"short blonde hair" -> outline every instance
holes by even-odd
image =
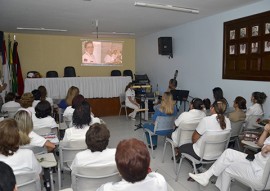
[[[25,108],[32,107],[32,104],[34,100],[34,97],[32,93],[25,93],[21,96],[20,103],[21,107]]]
[[[19,131],[20,137],[20,145],[25,145],[30,143],[29,133],[33,130],[33,122],[31,117],[28,112],[24,110],[20,110],[15,114],[14,119],[16,120]]]
[[[173,97],[171,93],[169,92],[165,92],[162,97],[161,105],[160,107],[160,111],[165,113],[166,114],[170,115],[174,113],[175,100],[174,102]]]

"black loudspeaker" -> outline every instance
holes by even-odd
[[[159,37],[158,40],[158,53],[161,55],[170,55],[172,58],[172,37]]]

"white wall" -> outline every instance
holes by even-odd
[[[223,51],[223,24],[224,22],[251,15],[267,11],[269,10],[270,4],[269,0],[264,1],[237,9],[233,10],[192,22],[143,37],[136,40],[136,74],[148,74],[155,91],[156,84],[159,84],[160,91],[165,91],[167,87],[169,79],[172,78],[175,70],[179,70],[178,79],[177,77],[179,89],[185,89],[190,90],[190,96],[195,97],[204,98],[208,97],[213,101],[212,89],[218,86],[223,88],[224,96],[228,101],[231,107],[235,96],[243,96],[247,101],[249,107],[251,105],[250,96],[253,91],[262,91],[266,93],[268,97],[264,106],[266,117],[270,115],[270,82],[233,80],[222,80],[222,73]],[[173,39],[173,59],[169,59],[165,56],[158,55],[158,37],[170,35]]]

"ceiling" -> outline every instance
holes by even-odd
[[[96,24],[95,20],[98,20],[98,25],[99,37],[102,32],[136,33],[132,38],[140,37],[149,34],[168,28],[178,26],[185,23],[222,12],[233,9],[260,1],[258,0],[0,0],[0,30],[5,32],[22,33],[53,34],[79,36],[91,36],[92,32],[96,32]],[[140,7],[133,6],[135,1],[162,4],[167,4],[176,6],[194,8],[199,9],[200,13],[196,14],[186,13],[174,11]],[[66,29],[68,32],[29,31],[20,31],[16,29],[18,27],[40,28],[61,29]]]

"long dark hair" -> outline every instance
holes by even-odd
[[[73,114],[73,125],[77,128],[83,128],[84,125],[89,125],[91,121],[90,108],[90,104],[86,101],[84,101],[76,107]]]
[[[220,125],[221,129],[224,129],[222,130],[226,129],[225,116],[224,114],[227,108],[226,100],[224,99],[220,99],[222,100],[216,101],[212,104],[212,106],[217,114],[217,117],[216,118]]]

